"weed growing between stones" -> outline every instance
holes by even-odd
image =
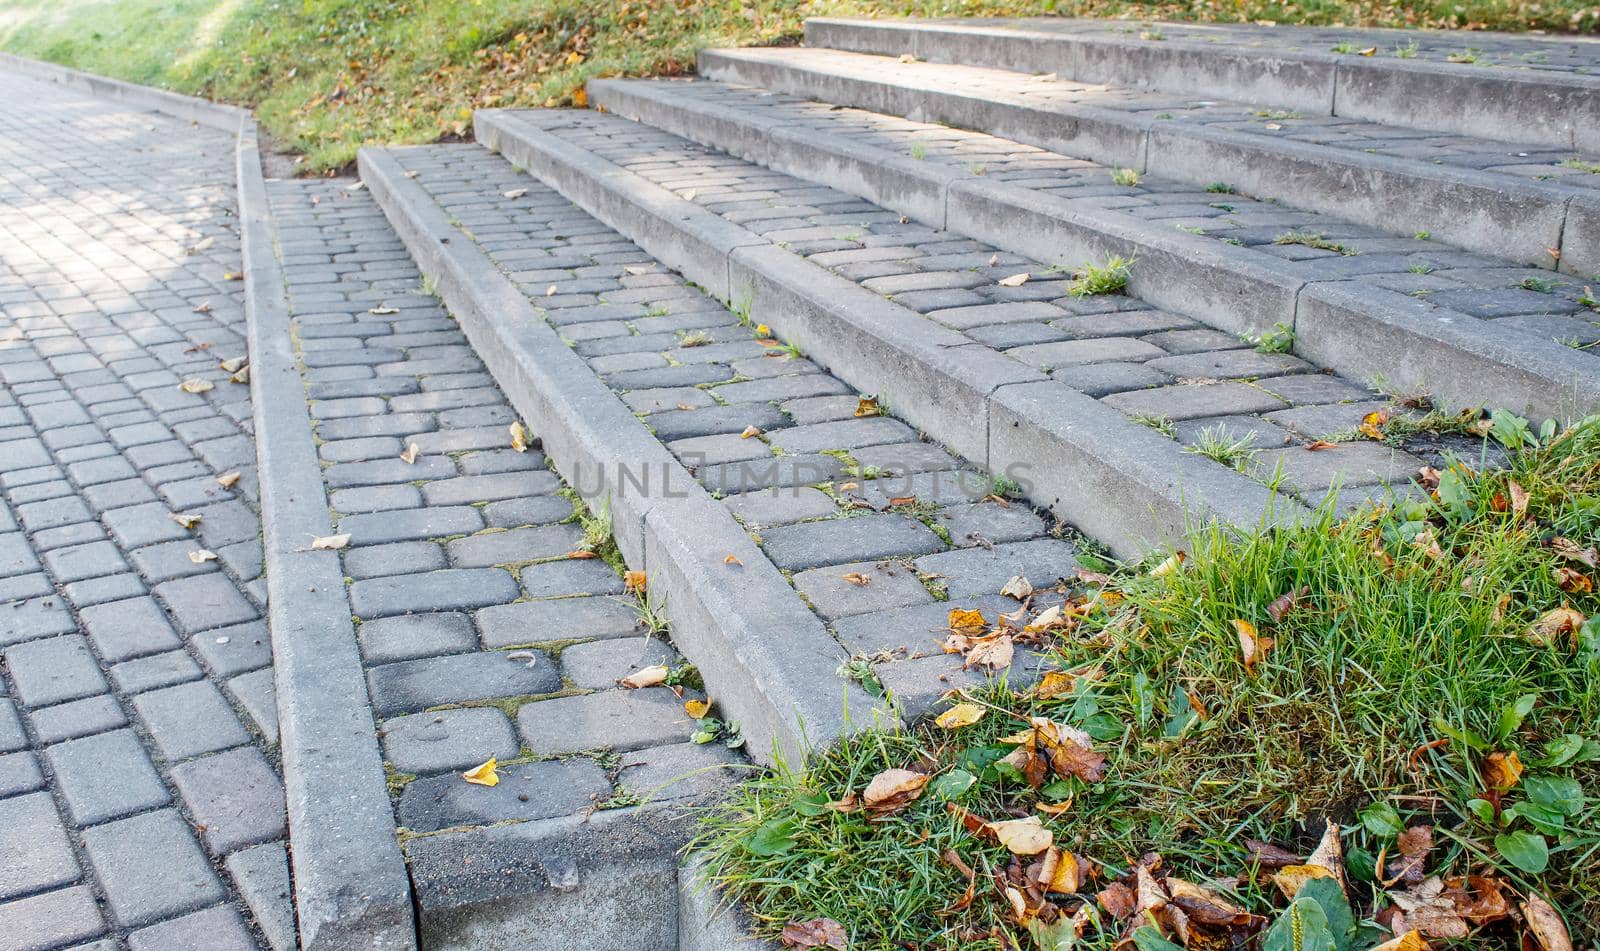
[[[1292,231],[1281,234],[1272,241],[1276,245],[1300,245],[1315,249],[1335,252],[1342,255],[1349,256],[1355,255],[1357,252],[1340,243],[1327,239],[1321,232],[1307,231]]]
[[[1600,416],[1558,430],[1497,412],[1487,435],[1508,453],[1506,468],[1482,472],[1461,461],[1420,474],[1419,498],[1340,517],[1331,498],[1303,522],[1246,532],[1196,525],[1187,536],[1188,559],[1161,552],[1103,575],[1085,571],[1056,593],[1068,607],[1034,635],[1051,653],[1050,671],[1029,688],[1005,680],[949,698],[958,706],[902,732],[858,732],[796,769],[784,766],[740,786],[731,800],[706,813],[696,845],[714,880],[748,905],[762,934],[837,925],[853,949],[1146,949],[1233,947],[1363,949],[1418,931],[1393,947],[1521,948],[1558,948],[1561,929],[1582,945],[1600,937],[1600,599],[1593,590],[1600,558]],[[981,617],[977,631],[1004,631],[1020,639],[1048,613],[1025,601],[1016,619]]]
[[[1292,350],[1296,337],[1293,327],[1281,321],[1274,324],[1272,328],[1259,334],[1244,336],[1245,341],[1253,345],[1256,351],[1264,354],[1287,353]]]
[[[1186,451],[1205,457],[1241,472],[1245,472],[1259,451],[1254,445],[1256,433],[1251,431],[1242,436],[1234,436],[1224,424],[1200,429],[1195,445],[1185,447]]]
[[[1141,180],[1140,172],[1131,168],[1119,168],[1110,172],[1112,180],[1117,186],[1132,187],[1139,185]]]
[[[1126,289],[1136,259],[1113,255],[1102,265],[1086,264],[1081,267],[1070,289],[1071,295],[1078,298],[1121,293]]]

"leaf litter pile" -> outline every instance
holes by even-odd
[[[940,713],[904,731],[865,730],[812,757],[803,770],[783,767],[743,784],[729,801],[707,813],[697,843],[712,880],[751,911],[758,932],[794,949],[1073,949],[1351,951],[1464,947],[1564,951],[1600,940],[1600,574],[1600,416],[1559,431],[1498,413],[1488,437],[1506,451],[1503,469],[1461,460],[1419,472],[1414,494],[1340,517],[1331,501],[1298,525],[1246,533],[1196,528],[1183,555],[1159,552],[1142,565],[1094,566],[1069,579],[1013,579],[1006,591],[1018,609],[995,618],[953,608],[947,630],[927,633],[964,666],[996,674],[988,687],[951,692]],[[1007,684],[1014,651],[1046,650],[1049,662],[1037,680]]]

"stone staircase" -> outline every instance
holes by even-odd
[[[984,679],[939,649],[949,608],[1004,609],[999,587],[1018,573],[1043,586],[1103,554],[1139,559],[1201,521],[1248,528],[1302,517],[1326,500],[1341,510],[1410,493],[1415,471],[1452,453],[1490,459],[1481,439],[1424,428],[1384,443],[1355,435],[1367,414],[1490,406],[1537,417],[1579,415],[1600,408],[1600,322],[1589,286],[1600,267],[1596,46],[1585,42],[1473,36],[1482,65],[1457,61],[1454,36],[1162,26],[1132,34],[1082,21],[940,23],[824,20],[808,25],[807,47],[705,51],[697,80],[595,80],[588,110],[478,111],[474,144],[364,150],[360,188],[273,186],[270,198],[295,335],[280,370],[312,388],[309,425],[342,436],[320,445],[330,525],[357,537],[338,562],[361,642],[344,650],[371,704],[387,783],[406,790],[362,814],[374,827],[399,828],[419,943],[429,948],[757,948],[672,854],[692,833],[673,801],[633,804],[615,775],[587,768],[599,808],[551,807],[552,760],[612,744],[667,787],[695,774],[694,797],[735,777],[679,743],[676,707],[649,710],[610,686],[620,662],[601,639],[573,651],[567,640],[634,634],[618,576],[560,559],[562,514],[533,503],[562,491],[607,514],[626,567],[649,578],[645,605],[671,628],[666,657],[694,662],[721,717],[741,726],[750,758],[767,765],[866,724],[904,722],[934,709],[944,691]],[[510,795],[473,805],[450,774],[486,748],[524,754]],[[504,652],[532,646],[561,684],[503,669]],[[500,434],[511,419],[527,424],[544,465],[506,453]],[[496,472],[533,488],[477,498],[473,487]],[[1086,294],[1085,276],[1111,276],[1127,260],[1125,289]],[[342,888],[332,906],[359,921],[360,889]],[[279,710],[293,710],[299,688],[279,670]],[[1008,676],[1025,682],[1041,659],[1021,651]],[[423,458],[400,465],[390,456],[415,436]],[[401,948],[410,920],[373,930]],[[585,738],[541,745],[581,721]],[[296,866],[297,890],[328,887]]]

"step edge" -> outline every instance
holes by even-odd
[[[506,367],[494,375],[512,404],[534,422],[547,447],[559,470],[577,452],[594,452],[602,431],[622,430],[630,443],[646,439],[663,458],[659,463],[672,494],[646,500],[634,509],[639,525],[629,562],[648,572],[650,597],[671,617],[674,642],[717,688],[717,697],[744,728],[753,758],[801,763],[807,750],[876,719],[893,719],[880,712],[852,724],[842,710],[872,711],[876,705],[857,685],[840,683],[846,704],[797,688],[833,673],[847,654],[723,506],[715,502],[614,394],[584,399],[583,390],[604,385],[544,322],[542,315],[477,246],[431,241],[447,224],[441,210],[383,149],[363,149],[358,159],[364,180],[418,264],[435,278],[440,294],[480,353],[503,347]],[[538,325],[549,337],[539,353],[527,346],[528,334],[509,325]],[[786,634],[782,646],[750,633],[773,630],[775,622]],[[631,460],[603,446],[599,451],[622,465]],[[752,621],[753,602],[774,615]],[[736,577],[743,597],[730,597],[728,579]],[[678,543],[692,536],[695,546]],[[724,562],[731,553],[739,563]]]
[[[257,449],[263,543],[267,568],[269,618],[296,912],[303,947],[309,951],[356,949],[407,951],[417,948],[411,885],[397,841],[394,819],[338,552],[308,550],[310,538],[333,534],[300,369],[294,353],[288,300],[253,120],[241,125],[236,161],[253,420]]]
[[[252,127],[250,134],[256,135],[251,110],[155,87],[137,84],[50,62],[7,52],[0,52],[0,67],[37,80],[54,83],[137,108],[147,109],[230,133],[240,134],[246,124]]]

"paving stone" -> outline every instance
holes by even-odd
[[[1423,464],[1422,460],[1406,452],[1377,443],[1363,441],[1339,443],[1332,448],[1314,451],[1301,447],[1289,447],[1262,451],[1252,460],[1251,471],[1263,479],[1281,470],[1287,488],[1302,495],[1309,504],[1319,503],[1325,493],[1335,486],[1353,486],[1404,481],[1414,474]]]
[[[1351,403],[1336,403],[1312,406],[1301,406],[1268,414],[1265,418],[1278,426],[1310,439],[1322,439],[1330,436],[1341,435],[1347,438],[1354,434],[1366,415],[1373,412],[1390,410],[1390,404],[1386,399]]]
[[[119,601],[144,594],[147,588],[137,574],[127,573],[80,581],[64,586],[62,591],[66,598],[81,610],[93,605],[114,601]]]
[[[49,793],[38,792],[0,800],[0,855],[6,856],[6,861],[0,864],[0,901],[21,895],[72,882],[79,876],[79,867]]]
[[[1042,369],[1117,362],[1138,363],[1167,356],[1167,352],[1147,341],[1123,337],[1051,342],[1013,348],[1006,351],[1007,355],[1029,365]],[[1171,373],[1157,364],[1152,364],[1158,369]]]
[[[441,704],[545,694],[561,690],[561,678],[557,663],[538,651],[524,651],[535,655],[512,660],[507,652],[481,652],[448,655],[393,663],[373,668],[368,673],[371,700],[375,714],[382,717],[423,710]]]
[[[121,729],[53,745],[45,752],[58,788],[67,805],[72,821],[82,827],[164,805],[169,801],[169,795],[137,736],[132,730]]]
[[[391,662],[471,650],[478,645],[469,617],[461,613],[432,613],[397,616],[366,621],[359,626],[358,635],[363,655],[368,664],[386,664]]]
[[[413,541],[348,548],[343,555],[343,563],[346,575],[354,579],[360,579],[440,569],[448,566],[444,546],[432,541]]]
[[[226,677],[271,664],[271,647],[266,621],[255,621],[202,633],[190,638],[189,644],[212,674]]]
[[[191,538],[193,533],[174,520],[170,509],[162,502],[150,502],[115,509],[106,513],[103,520],[118,544],[126,550],[160,542]]]
[[[905,561],[877,561],[845,564],[796,572],[791,580],[795,587],[824,618],[836,618],[890,608],[922,604],[934,599]]]
[[[954,598],[946,602],[929,601],[918,605],[893,608],[836,619],[830,625],[845,648],[854,655],[868,656],[881,652],[904,652],[913,657],[930,653],[942,653],[942,644],[948,634],[948,617],[950,610],[957,608],[981,610],[991,621],[1001,613],[1014,611],[1017,603],[996,593]]]
[[[1162,386],[1173,381],[1170,376],[1143,364],[1109,363],[1105,364],[1071,366],[1052,371],[1051,378],[1091,397],[1104,397],[1111,394]]]
[[[0,577],[15,575],[39,570],[40,565],[25,536],[20,533],[0,534]]]
[[[463,708],[402,716],[385,722],[380,733],[385,759],[398,771],[412,773],[427,773],[467,769],[494,757],[508,759],[517,755],[519,746],[509,718],[497,708]]]
[[[554,474],[544,470],[449,478],[429,482],[422,489],[427,504],[432,506],[461,505],[552,493],[560,487],[560,482]]]
[[[1053,584],[1057,578],[1071,577],[1078,564],[1073,546],[1066,541],[1048,538],[1000,545],[989,548],[968,548],[918,558],[915,563],[919,571],[943,577],[951,598],[998,593],[1012,576],[1023,575],[1039,589]]]
[[[939,537],[918,521],[901,515],[872,515],[802,523],[770,529],[761,533],[762,545],[769,558],[780,568],[795,570],[904,555],[920,555],[941,550],[944,546]]]
[[[237,705],[244,709],[251,722],[269,744],[275,744],[279,741],[274,675],[271,668],[264,668],[231,678],[226,684],[227,691]]]
[[[96,937],[105,931],[104,921],[92,890],[87,885],[79,885],[0,904],[0,947],[8,951],[47,951]],[[104,951],[114,951],[108,943]]]
[[[505,821],[527,821],[573,815],[609,797],[612,787],[604,771],[590,759],[574,759],[509,765],[499,769],[500,783],[493,787],[464,783],[455,774],[421,778],[408,784],[399,802],[398,813],[400,825],[414,832],[430,832],[457,826],[485,825]]]
[[[124,926],[135,927],[212,904],[224,898],[222,888],[186,823],[174,810],[168,809],[136,816],[88,829],[83,834],[84,845],[116,921]]]
[[[825,493],[809,485],[784,488],[773,488],[727,496],[723,501],[730,511],[748,528],[754,530],[832,515],[838,511],[838,505]]]
[[[609,597],[577,597],[503,604],[485,608],[477,613],[476,620],[486,647],[499,648],[542,642],[578,638],[610,638],[627,637],[639,633],[640,623],[636,608],[631,600]]]
[[[915,473],[952,469],[960,464],[957,459],[942,449],[930,443],[922,442],[906,442],[854,449],[851,454],[864,472],[877,471],[876,480],[889,480]]]
[[[469,506],[440,506],[410,510],[347,516],[339,520],[338,533],[351,535],[351,545],[380,544],[434,538],[477,531],[483,527],[482,517],[478,510]]]
[[[104,661],[112,663],[172,649],[182,644],[164,613],[152,597],[141,597],[83,608],[79,615],[85,631]]]
[[[572,505],[566,498],[547,495],[493,502],[483,507],[484,518],[490,526],[510,528],[526,525],[558,522],[572,515]]]
[[[539,755],[550,756],[602,748],[625,751],[687,740],[694,730],[694,723],[683,710],[681,702],[669,691],[614,689],[586,695],[551,699],[523,705],[518,711],[517,724],[523,743]]]
[[[204,674],[198,664],[183,650],[176,650],[121,663],[111,669],[112,682],[124,693],[132,694],[202,678]]]
[[[575,524],[551,525],[519,528],[481,534],[451,541],[446,546],[450,560],[456,567],[466,568],[518,563],[563,555],[582,546],[584,534],[583,529]]]
[[[167,951],[178,948],[204,948],[208,951],[255,951],[257,945],[243,919],[230,905],[219,905],[214,907],[157,924],[131,933],[128,937],[130,951]]]
[[[771,434],[769,438],[771,444],[789,453],[804,453],[835,449],[856,449],[867,446],[916,441],[916,433],[902,423],[886,417],[863,418],[791,427]]]
[[[237,717],[218,689],[208,680],[160,689],[142,694],[133,699],[134,708],[164,756],[172,762],[250,742],[249,736],[240,725]]]
[[[766,403],[736,403],[728,406],[715,406],[684,411],[671,410],[646,416],[644,421],[659,439],[665,442],[722,434],[738,434],[753,426],[764,431],[783,426],[787,421],[777,407]]]
[[[574,595],[594,595],[619,594],[623,592],[623,581],[607,563],[600,559],[555,561],[527,566],[520,571],[521,583],[529,598],[564,597]]]
[[[750,492],[771,487],[792,487],[834,480],[843,474],[844,465],[835,455],[807,454],[797,456],[705,466],[695,473],[696,477],[709,492],[725,495]]]
[[[81,545],[76,545],[47,552],[44,556],[45,565],[58,582],[63,584],[84,579],[126,571],[129,566],[116,546],[110,541],[103,540]]]
[[[332,492],[328,502],[335,511],[343,513],[358,513],[413,508],[422,505],[421,490],[411,485],[395,485],[364,488],[344,489]]]
[[[45,780],[34,752],[14,752],[0,755],[0,798],[8,797],[45,788]]]
[[[1151,367],[1178,378],[1213,379],[1235,379],[1268,377],[1313,370],[1312,366],[1299,358],[1286,354],[1269,354],[1246,349],[1207,352],[1165,357],[1149,361]]]
[[[651,747],[622,754],[617,780],[619,788],[649,802],[695,799],[708,799],[724,794],[729,785],[749,776],[753,768],[736,752],[719,743],[679,743]]]
[[[563,676],[578,688],[594,690],[614,688],[622,678],[640,669],[658,665],[671,667],[681,663],[681,659],[671,647],[654,637],[637,638],[609,638],[569,646],[561,651],[560,663]]]
[[[408,613],[470,609],[515,600],[521,593],[515,580],[509,572],[498,568],[453,569],[356,581],[349,588],[351,604],[358,617],[365,619]]]
[[[259,614],[227,577],[219,573],[204,575],[165,582],[154,589],[154,594],[159,597],[182,633],[187,634],[235,624],[255,619]]]
[[[0,696],[0,754],[24,749],[30,746],[14,701]]]
[[[273,951],[294,951],[296,944],[295,914],[291,899],[287,854],[282,841],[242,849],[227,856],[225,865],[236,887]]]
[[[1196,445],[1206,438],[1221,439],[1231,442],[1243,441],[1253,448],[1270,448],[1292,442],[1293,438],[1287,430],[1260,417],[1252,416],[1235,415],[1189,420],[1174,424],[1174,431],[1179,441],[1187,446]]]
[[[1104,398],[1104,402],[1131,416],[1144,416],[1169,419],[1175,421],[1192,418],[1268,412],[1287,407],[1284,402],[1261,389],[1248,384],[1231,381],[1211,384],[1164,386],[1160,388],[1116,393]]]
[[[126,725],[127,721],[122,707],[115,697],[107,693],[31,711],[29,717],[39,744],[47,744],[101,732]]]
[[[91,652],[86,639],[78,635],[52,637],[11,646],[4,653],[5,662],[14,686],[15,696],[24,706],[37,707],[88,696],[106,691],[108,687],[98,663]]]
[[[193,816],[207,849],[214,855],[222,855],[246,846],[281,838],[286,833],[284,793],[277,775],[259,751],[253,748],[242,748],[194,760],[176,766],[172,771],[172,778],[189,813]]]

